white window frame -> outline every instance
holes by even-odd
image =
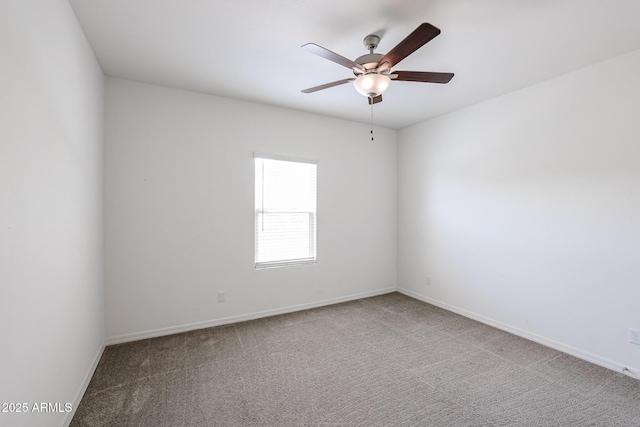
[[[315,187],[313,190],[314,202],[312,211],[300,211],[300,213],[309,213],[309,246],[308,257],[304,257],[292,259],[283,259],[262,261],[258,260],[259,256],[259,236],[261,224],[260,218],[265,214],[270,213],[278,213],[278,211],[267,212],[263,202],[261,207],[258,202],[258,190],[264,199],[264,188],[260,189],[254,188],[254,262],[254,266],[256,270],[282,267],[287,267],[307,265],[312,265],[316,263],[317,255],[317,171],[316,168],[315,183]],[[296,163],[301,163],[313,165],[317,168],[317,160],[308,158],[280,155],[266,153],[254,152],[254,169],[256,174],[258,173],[256,166],[256,160],[273,160]],[[254,176],[254,181],[258,186],[258,176]]]

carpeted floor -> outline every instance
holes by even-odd
[[[640,426],[640,381],[628,377],[395,292],[386,295],[279,316],[107,347],[71,426],[497,426]]]

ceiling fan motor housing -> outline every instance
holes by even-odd
[[[385,55],[378,53],[371,53],[360,56],[354,62],[363,66],[367,71],[363,72],[360,70],[354,69],[354,73],[357,75],[366,74],[369,72],[374,72],[380,60]]]
[[[354,67],[354,74],[359,77],[354,82],[355,88],[359,93],[372,99],[380,95],[388,88],[390,81],[388,77],[383,75],[377,71],[378,64],[385,55],[373,52],[377,47],[380,40],[379,36],[375,35],[369,35],[362,40],[364,45],[369,51],[369,53],[358,57],[354,62],[364,67],[364,71]]]

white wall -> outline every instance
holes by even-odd
[[[28,403],[30,411],[34,402],[75,403],[102,348],[104,336],[103,258],[102,219],[103,181],[102,150],[104,115],[104,77],[67,1],[61,0],[7,0],[0,8],[0,402]],[[9,414],[0,412],[0,425],[23,426],[45,426],[60,425],[68,414],[62,413]]]
[[[398,286],[412,293],[618,370],[625,366],[640,372],[640,347],[628,344],[628,327],[640,328],[640,155],[638,105],[640,98],[640,50],[552,80],[404,129],[399,134],[398,163],[399,179]],[[427,274],[432,277],[432,285],[425,285]]]
[[[108,341],[114,342],[235,320],[249,316],[396,288],[396,130],[377,129],[375,142],[370,141],[369,126],[294,111],[128,81],[108,78],[105,139],[106,219],[106,315]],[[315,266],[254,271],[253,223],[254,184],[253,151],[318,158],[318,260]],[[217,303],[217,292],[226,291],[226,303]]]

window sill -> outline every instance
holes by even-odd
[[[307,266],[316,264],[316,259],[302,259],[300,260],[278,261],[271,262],[255,263],[255,270],[263,270],[277,268],[290,267]]]

